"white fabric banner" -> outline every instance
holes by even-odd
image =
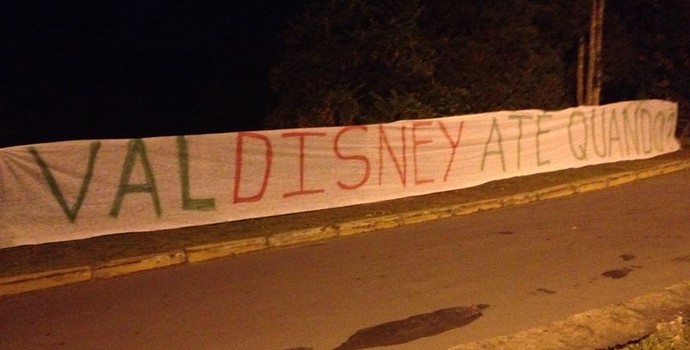
[[[550,112],[539,110],[506,111],[432,119],[411,120],[375,125],[296,129],[121,140],[71,141],[0,148],[0,248],[29,244],[70,240],[123,232],[148,231],[221,222],[359,204],[465,188],[500,179],[602,163],[647,158],[679,150],[679,143],[674,137],[677,114],[677,104],[659,100],[620,102],[598,107],[585,106]]]

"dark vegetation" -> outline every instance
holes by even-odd
[[[365,123],[466,113],[533,108],[558,109],[576,105],[577,40],[588,33],[591,1],[506,0],[490,2],[474,0],[447,1],[439,0],[382,1],[356,0],[352,1],[317,1],[307,7],[305,13],[286,30],[286,48],[281,60],[272,70],[272,85],[280,103],[267,119],[268,127],[287,127]],[[604,68],[602,103],[631,99],[661,98],[679,102],[685,119],[688,114],[690,75],[690,41],[687,37],[690,29],[690,4],[686,1],[607,0],[606,5],[603,52]]]
[[[478,0],[405,0],[273,0],[178,2],[121,0],[104,2],[82,1],[56,2],[12,0],[0,4],[0,146],[72,139],[130,137],[234,131],[267,128],[353,124],[523,108],[558,109],[576,105],[577,40],[588,32],[590,0],[506,0],[489,2]],[[604,26],[602,103],[631,99],[658,98],[680,102],[680,118],[687,121],[690,110],[690,3],[684,0],[607,0]]]

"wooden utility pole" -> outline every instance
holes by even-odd
[[[593,105],[599,105],[602,86],[602,78],[603,74],[602,59],[603,27],[604,6],[605,0],[594,0],[593,8],[592,29],[590,48],[592,57],[590,65],[593,72],[592,85],[590,104]]]
[[[602,62],[601,55],[603,40],[603,30],[604,8],[605,0],[592,0],[592,11],[590,19],[590,26],[587,44],[585,38],[581,37],[578,44],[577,88],[577,97],[579,105],[599,105],[602,86]],[[587,72],[585,77],[585,64],[587,67]]]
[[[584,36],[581,36],[578,41],[577,64],[577,105],[587,105],[587,95],[585,92],[585,81],[584,70],[586,54],[585,51],[585,42],[586,40]]]

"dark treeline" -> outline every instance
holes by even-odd
[[[445,115],[528,108],[558,109],[576,105],[577,39],[587,34],[591,0],[424,0],[395,1],[391,0],[273,0],[178,2],[121,0],[104,2],[82,1],[54,2],[19,0],[0,3],[0,146],[72,139],[138,137],[288,127],[355,124]],[[690,90],[690,4],[685,0],[607,0],[604,26],[602,103],[631,99],[658,98],[680,102],[682,118],[687,118]]]
[[[411,0],[403,2],[389,0],[315,1],[286,31],[286,49],[279,64],[272,70],[272,85],[280,103],[267,118],[268,127],[285,127],[361,123],[524,108],[559,109],[576,105],[577,41],[588,34],[591,0],[510,0],[496,1],[468,0]],[[602,103],[631,99],[660,98],[680,102],[682,113],[687,115],[690,96],[690,3],[683,0],[607,0],[604,24]]]

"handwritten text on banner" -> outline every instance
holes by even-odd
[[[0,149],[0,248],[18,245],[70,240],[122,232],[145,231],[221,222],[359,204],[470,187],[498,179],[617,161],[646,158],[678,150],[680,146],[674,136],[677,114],[677,104],[658,100],[617,103],[598,107],[581,107],[549,112],[538,110],[507,111],[433,119],[411,120],[375,125],[296,129],[121,140],[75,141],[40,144]]]

